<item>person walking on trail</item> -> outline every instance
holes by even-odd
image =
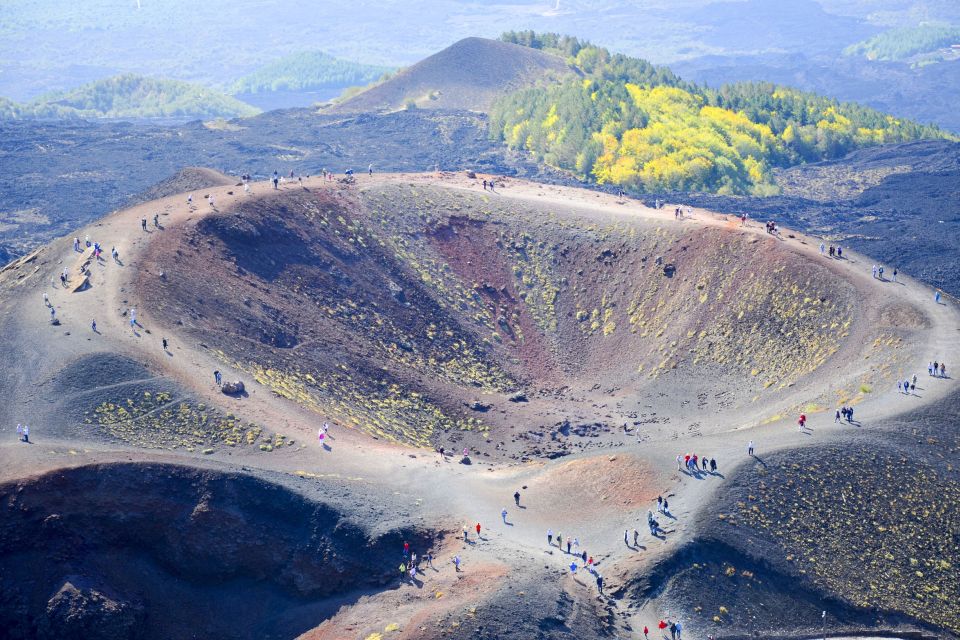
[[[569,538],[567,540],[566,546],[566,550],[567,554],[570,554],[571,552],[571,542]]]
[[[501,514],[503,523],[505,524],[508,522],[506,521],[507,515],[507,509],[503,507]]]
[[[840,423],[841,421],[841,412],[838,408],[835,414],[835,423]]]
[[[803,431],[805,427],[806,419],[806,418],[805,414],[801,414],[798,420],[798,423],[799,431]]]
[[[520,499],[521,495],[519,491],[516,491],[513,496],[515,501],[516,506],[520,507]]]
[[[935,292],[935,303],[939,304],[941,300],[941,293],[939,290]]]
[[[399,570],[401,582],[405,579],[407,572],[407,567],[405,563],[401,562],[399,566]]]
[[[23,438],[22,438],[24,443],[30,443],[29,438],[29,426],[24,424],[23,429]]]
[[[645,640],[649,640],[649,630],[647,626],[644,626],[643,631],[644,638]]]
[[[819,246],[819,251],[821,255],[824,255],[826,250],[825,244],[823,243],[822,242]]]
[[[552,546],[553,534],[552,530],[548,529],[547,533],[548,545],[548,546]]]
[[[572,561],[570,565],[569,564],[569,568],[572,574],[576,574],[577,569],[577,565],[575,561]]]
[[[681,466],[682,462],[682,455],[678,454],[676,458],[677,466],[677,471],[681,471],[682,470]]]
[[[50,311],[51,321],[52,323],[55,319],[56,310],[55,309],[52,305],[50,308]]]
[[[872,276],[875,280],[877,277],[878,273],[878,269],[877,265],[873,265],[872,270]]]
[[[211,195],[209,197],[209,204],[212,210],[216,208],[215,206],[214,197],[215,196]]]
[[[940,367],[940,377],[945,379],[946,375],[946,368],[945,363],[941,362]]]
[[[602,575],[598,573],[596,579],[597,586],[599,594],[603,596],[603,579]]]
[[[168,351],[168,341],[164,336],[162,339],[162,346],[164,351]]]
[[[153,219],[153,221],[154,227],[158,228],[160,227],[158,218],[160,214],[154,214]]]
[[[215,383],[218,387],[223,385],[222,384],[222,375],[220,371],[219,370],[215,370],[213,374],[215,379]]]
[[[625,545],[629,546],[628,529],[625,529],[624,532],[624,537],[623,535]]]
[[[23,427],[22,425],[18,423],[16,429],[18,440],[22,442],[23,438]]]
[[[896,268],[894,268],[893,273],[892,280],[895,284],[897,281],[898,269]]]
[[[147,223],[146,218],[142,218],[141,221],[141,226],[143,231],[147,231]]]
[[[455,566],[455,570],[456,572],[460,572],[461,570],[460,566],[461,562],[459,555],[455,555],[453,559],[453,563]]]
[[[433,555],[432,557],[432,552],[428,552],[426,556],[427,566],[432,569],[435,569],[432,563]]]
[[[638,541],[639,537],[639,533],[635,528],[633,531],[633,542],[634,546],[639,546],[639,542]]]
[[[754,440],[749,440],[747,448],[747,452],[749,456],[753,456],[754,454]]]
[[[557,544],[558,548],[562,548],[562,535],[559,531],[556,536]]]
[[[680,621],[676,621],[676,636],[677,640],[681,640],[682,634],[682,625]]]
[[[373,170],[373,166],[371,162],[368,166],[368,175],[371,176],[372,176]]]
[[[192,207],[193,201],[193,195],[191,194],[189,194],[187,200],[188,207]]]
[[[464,526],[463,529],[463,537],[465,542],[469,541],[468,540],[468,530],[466,526]]]
[[[477,537],[480,538],[481,530],[481,524],[479,523],[478,522],[475,526],[476,534],[477,532]]]

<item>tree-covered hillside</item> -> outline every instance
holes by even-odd
[[[230,88],[231,95],[285,90],[294,91],[369,84],[393,70],[389,67],[361,64],[340,59],[319,51],[308,51],[289,55],[269,63],[237,81]]]
[[[852,45],[844,50],[844,55],[865,57],[870,60],[893,61],[905,60],[917,55],[928,53],[960,43],[960,27],[945,25],[922,25],[924,26],[898,28],[887,31],[862,42]]]
[[[776,192],[771,169],[811,161],[841,157],[854,149],[876,144],[946,136],[939,129],[901,120],[855,104],[844,104],[812,94],[764,83],[742,83],[711,90],[683,82],[669,70],[563,36],[525,32],[504,34],[504,40],[563,53],[583,77],[547,88],[525,89],[499,100],[491,114],[491,135],[515,149],[524,149],[543,162],[604,184],[613,184],[640,191],[692,190],[734,194],[764,194]]]
[[[195,84],[177,80],[154,78],[125,74],[90,83],[72,90],[44,95],[29,103],[19,104],[0,99],[0,118],[123,118],[244,117],[258,114],[257,109],[226,94]]]

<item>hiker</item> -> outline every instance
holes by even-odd
[[[279,181],[279,177],[275,174],[272,180],[274,190],[278,190]]]
[[[119,253],[116,247],[113,247],[111,251],[112,258],[113,258],[115,262],[119,262]]]
[[[168,351],[168,341],[164,336],[162,339],[162,346],[164,351]]]
[[[586,566],[587,560],[587,552],[584,550],[580,556],[584,565],[585,566]]]
[[[946,375],[946,368],[945,363],[940,362],[940,377],[945,379]]]
[[[702,469],[705,473],[708,469],[708,459],[704,456],[701,460],[702,465]]]
[[[215,383],[218,387],[223,385],[222,384],[222,376],[220,371],[216,369],[213,373],[215,379]]]
[[[56,312],[54,307],[52,306],[50,307],[51,323],[54,319],[55,321],[55,314]]]
[[[645,640],[649,640],[649,630],[647,626],[644,626],[643,631],[644,638]]]
[[[147,222],[146,218],[142,218],[141,221],[142,230],[145,231],[147,231]]]
[[[680,621],[676,621],[676,636],[677,640],[681,640],[682,626]]]
[[[481,524],[479,523],[478,522],[475,526],[478,538],[480,538],[481,528]]]
[[[158,218],[160,214],[154,214],[153,219],[153,221],[154,227],[158,228],[160,227]]]
[[[445,461],[445,447],[441,446],[439,449],[439,453],[441,461]]]
[[[417,566],[418,562],[418,557],[417,555],[414,551],[411,555],[410,564],[415,567]]]
[[[559,531],[556,536],[557,544],[558,548],[562,548],[562,535]]]
[[[461,571],[460,567],[461,561],[459,555],[458,555],[453,558],[453,562],[455,566],[455,570],[456,572],[460,572]]]
[[[548,529],[547,533],[548,545],[548,546],[552,546],[553,534],[552,530]]]
[[[938,376],[939,366],[939,362],[934,360],[933,365],[933,374],[935,377]]]
[[[884,279],[884,267],[882,266],[880,266],[878,270],[879,276],[879,278],[882,282]]]
[[[837,257],[838,259],[842,259],[842,248],[843,247],[839,246],[837,248]]]
[[[624,543],[629,546],[628,529],[625,529],[623,539],[624,539]]]
[[[318,429],[318,440],[321,445],[323,446],[326,435],[325,431],[322,427]]]
[[[487,189],[487,184],[488,184],[486,179],[485,178],[482,182],[483,190],[486,191]]]
[[[853,419],[854,409],[852,406],[847,408],[847,421],[849,422],[853,422]]]
[[[798,426],[800,431],[803,431],[805,427],[806,419],[806,418],[805,414],[801,414],[798,420]]]
[[[97,324],[95,319],[94,318],[91,322],[91,328],[94,333],[97,333]]]
[[[596,580],[598,591],[602,596],[603,594],[603,577],[598,572]]]
[[[832,244],[831,246],[830,244],[828,253],[831,258],[834,257],[835,253],[835,249]]]
[[[18,423],[16,429],[18,440],[22,442],[23,438],[23,429],[22,425]]]
[[[575,561],[572,561],[570,565],[569,566],[571,573],[576,574],[577,569],[577,565]]]
[[[193,198],[192,194],[189,194],[187,200],[187,202],[188,206],[192,207],[193,199]]]
[[[411,565],[409,569],[410,577],[411,581],[415,581],[416,579],[417,570],[416,566]]]
[[[78,237],[75,237],[73,247],[74,245],[74,250],[75,252],[79,252],[81,251],[80,246],[80,241]]]
[[[426,556],[427,564],[428,568],[435,569],[432,563],[433,558],[432,553],[433,552],[428,552]]]
[[[209,197],[209,204],[211,208],[211,209],[215,209],[214,198],[213,194],[212,196],[211,194]]]
[[[897,281],[898,269],[896,268],[894,268],[893,273],[892,280],[895,284]]]
[[[520,494],[519,490],[515,492],[514,496],[515,502],[518,507],[520,506]]]
[[[371,176],[372,176],[373,168],[372,168],[373,166],[371,162],[368,166],[368,175]]]
[[[662,496],[658,496],[657,501],[657,510],[658,512],[662,512],[663,506],[663,500]]]
[[[754,454],[754,444],[753,440],[749,440],[747,448],[747,452],[749,456],[753,456]]]
[[[410,546],[408,541],[404,541],[403,544],[403,557],[405,557],[406,558],[409,554],[410,550]]]
[[[406,576],[407,572],[407,568],[405,564],[406,563],[401,562],[399,566],[400,577],[401,581],[402,582]]]
[[[22,437],[22,441],[25,443],[29,443],[29,426],[24,424],[23,428]]]
[[[932,362],[928,362],[928,375],[933,376],[933,364]]]
[[[466,524],[463,528],[463,538],[465,542],[468,542],[468,530]]]
[[[503,508],[501,514],[503,523],[505,524],[507,523],[506,519],[507,515],[507,511],[506,508]]]
[[[250,190],[250,186],[249,183],[244,183],[244,192],[248,194],[249,194]]]
[[[878,270],[877,266],[875,265],[873,265],[872,270],[872,276],[875,280],[877,278]]]
[[[839,409],[837,411],[836,409],[835,419],[835,423],[840,423],[841,421],[841,413]]]
[[[639,546],[638,540],[639,536],[638,530],[634,529],[633,532],[633,542],[634,546]]]
[[[717,464],[715,459],[711,458],[710,462],[711,472],[712,473],[716,473],[717,469]]]
[[[678,454],[676,458],[677,464],[677,470],[679,471],[683,470],[681,468],[682,455]]]
[[[669,625],[669,632],[670,630],[672,640],[676,640],[676,625],[675,623],[671,621]]]
[[[819,251],[821,255],[824,255],[826,250],[825,244],[823,243],[822,242],[819,246]]]
[[[935,292],[935,303],[939,304],[941,299],[941,293],[939,290]]]
[[[571,552],[571,542],[569,538],[567,540],[566,546],[566,550],[567,554],[570,554]]]

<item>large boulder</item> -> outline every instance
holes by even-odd
[[[238,395],[244,393],[245,389],[244,383],[238,380],[238,381],[229,382],[225,382],[222,386],[222,393],[229,395]]]

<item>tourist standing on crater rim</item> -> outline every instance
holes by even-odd
[[[749,456],[754,456],[754,442],[755,441],[751,440],[748,443],[747,448],[747,452]]]

